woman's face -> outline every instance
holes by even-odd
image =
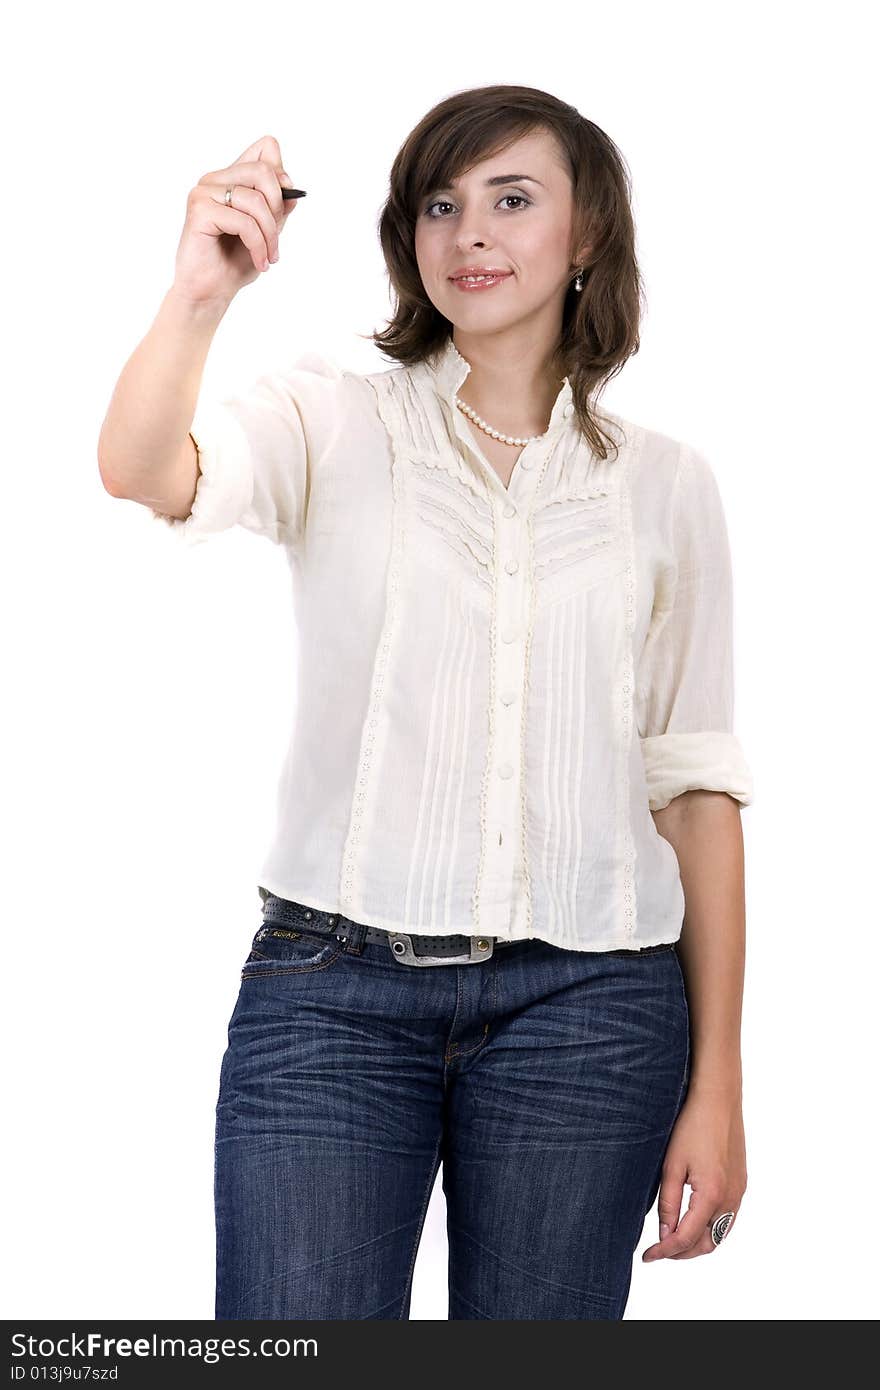
[[[519,326],[557,339],[565,296],[575,273],[569,257],[573,213],[571,179],[554,136],[545,131],[534,131],[508,147],[506,151],[478,163],[449,188],[432,190],[417,212],[415,254],[427,296],[440,312],[466,335],[495,334]],[[468,288],[451,278],[469,267],[482,267],[504,273],[490,288]]]

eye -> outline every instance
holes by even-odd
[[[443,200],[430,204],[425,210],[425,215],[437,220],[446,214],[441,214],[433,215],[433,208],[450,207],[455,205]],[[524,207],[531,205],[531,200],[522,195],[504,195],[500,201],[502,203],[516,202]],[[520,210],[519,208],[508,209],[514,211]]]

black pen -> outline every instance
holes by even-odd
[[[282,198],[287,200],[300,198],[306,196],[305,190],[281,188]]]

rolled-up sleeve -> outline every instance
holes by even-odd
[[[153,518],[169,527],[187,545],[196,544],[237,524],[278,544],[296,545],[304,533],[313,469],[333,437],[341,415],[341,397],[346,375],[332,360],[310,352],[285,369],[260,375],[247,390],[216,401],[199,397],[190,432],[198,452],[199,476],[190,515],[180,519],[151,508]]]
[[[745,806],[753,801],[752,776],[739,741],[734,733],[733,588],[728,532],[717,481],[707,460],[690,446],[682,444],[671,507],[670,560],[636,670],[636,713],[651,810],[661,810],[685,790],[704,789],[725,792]]]

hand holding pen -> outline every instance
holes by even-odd
[[[280,148],[274,137],[265,136],[243,151],[239,159],[226,168],[204,174],[189,192],[185,223],[176,254],[174,285],[176,294],[194,304],[229,303],[242,287],[252,282],[279,259],[279,238],[289,214],[306,191],[295,188],[283,167]]]

